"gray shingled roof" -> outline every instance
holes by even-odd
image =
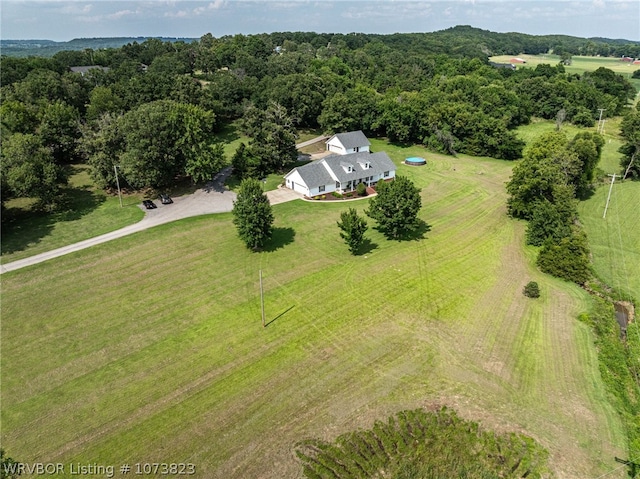
[[[341,183],[345,184],[349,181],[382,174],[387,171],[392,171],[396,169],[395,165],[388,155],[384,152],[371,153],[367,152],[360,152],[344,155],[330,155],[321,160],[314,161],[311,163],[295,168],[292,172],[297,170],[304,181],[309,188],[315,188],[322,185],[327,185],[333,183],[334,181],[323,164],[324,161]],[[349,165],[353,166],[353,171],[348,173],[342,165]],[[367,161],[371,164],[369,169],[364,169],[364,165]]]
[[[331,155],[324,158],[324,160],[341,183],[345,183],[351,180],[363,178],[371,176],[379,175],[387,171],[395,170],[396,168],[394,163],[385,152],[370,153],[368,152],[360,152],[343,155]],[[341,165],[345,163],[350,164],[354,167],[354,172],[348,173]],[[369,169],[364,169],[364,165],[367,161],[371,164]]]
[[[308,188],[316,188],[322,185],[327,185],[333,183],[334,181],[324,166],[320,161],[314,161],[305,165],[295,168],[292,172],[297,170],[304,181]]]
[[[371,144],[367,138],[361,130],[337,134],[330,138],[338,138],[339,140],[346,149],[352,149],[357,147],[368,146]]]

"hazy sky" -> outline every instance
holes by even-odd
[[[172,0],[131,1],[127,0],[60,1],[56,0],[0,0],[0,38],[5,39],[45,39],[64,41],[82,37],[146,36],[189,37],[198,38],[207,33],[217,37],[229,34],[290,31],[390,33],[399,32],[430,32],[458,25],[468,25],[497,32],[520,32],[532,34],[564,34],[581,37],[602,37],[640,40],[640,0],[493,0],[413,1],[399,0],[314,1],[308,0],[278,1],[209,0],[205,1]]]

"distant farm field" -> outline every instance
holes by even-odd
[[[486,159],[433,155],[418,147],[401,148],[373,139],[373,151],[387,150],[400,169],[422,188],[422,217],[432,228],[421,241],[389,242],[372,229],[367,253],[351,257],[339,236],[335,221],[348,204],[288,203],[275,206],[276,236],[263,253],[248,253],[236,236],[229,214],[193,218],[156,228],[2,276],[2,445],[16,460],[112,464],[152,462],[191,462],[200,478],[299,477],[301,469],[292,451],[296,442],[309,437],[331,439],[348,430],[367,426],[400,410],[438,404],[450,406],[487,427],[528,433],[550,450],[552,467],[559,477],[596,477],[616,469],[615,456],[625,456],[626,436],[618,416],[607,400],[590,329],[575,317],[590,307],[590,297],[577,287],[539,273],[534,266],[535,251],[523,246],[524,225],[505,216],[505,186],[513,163]],[[258,270],[263,269],[267,328],[261,328]],[[522,296],[522,288],[530,279],[539,282],[543,296],[537,301]],[[424,168],[399,165],[406,156],[424,156],[429,162]],[[620,468],[606,477],[624,477]],[[362,210],[367,201],[350,204]]]
[[[586,71],[594,71],[601,67],[607,68],[624,76],[629,79],[634,71],[640,69],[640,65],[636,65],[626,62],[622,62],[619,58],[601,57],[573,56],[571,65],[566,65],[564,70],[568,73],[582,73]],[[503,55],[490,57],[490,61],[501,63],[509,63],[512,58],[521,58],[527,62],[524,64],[515,64],[519,68],[534,68],[540,64],[549,64],[555,66],[560,62],[560,56],[551,54],[535,55],[520,54],[522,55]]]

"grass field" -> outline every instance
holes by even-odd
[[[3,264],[64,246],[115,230],[141,220],[144,214],[138,206],[142,198],[141,194],[123,195],[123,205],[122,209],[117,196],[109,195],[96,188],[89,175],[89,167],[85,165],[73,165],[73,172],[66,193],[69,200],[68,206],[62,211],[51,214],[30,212],[28,207],[21,208],[26,202],[25,198],[7,202],[10,218],[2,227],[1,257]]]
[[[622,62],[617,58],[599,57],[573,56],[571,65],[564,66],[567,73],[574,73],[581,74],[586,71],[594,71],[602,66],[622,75],[627,79],[635,86],[636,90],[640,90],[640,79],[631,78],[633,72],[640,69],[640,65],[635,65]],[[538,55],[531,55],[521,54],[516,56],[525,60],[527,64],[518,64],[516,68],[534,68],[540,64],[549,64],[553,66],[557,65],[560,61],[560,56],[550,54]],[[491,57],[488,60],[499,63],[509,63],[515,55],[503,55]],[[640,96],[636,96],[637,101]]]
[[[516,430],[533,436],[550,450],[552,466],[559,477],[597,477],[618,467],[613,457],[625,455],[625,433],[606,396],[600,377],[593,338],[587,326],[574,319],[591,304],[589,296],[577,287],[538,273],[534,265],[535,250],[523,247],[524,225],[505,216],[505,185],[513,164],[495,160],[433,155],[418,147],[400,148],[373,139],[372,150],[388,152],[403,173],[423,188],[423,218],[432,228],[421,241],[389,242],[374,230],[367,233],[370,242],[364,255],[352,257],[338,235],[336,221],[346,205],[293,202],[275,206],[275,239],[259,254],[246,251],[236,236],[229,214],[193,218],[159,227],[2,276],[2,446],[20,461],[52,461],[114,464],[144,462],[191,462],[197,465],[197,478],[298,477],[301,469],[292,452],[295,442],[308,437],[331,438],[408,408],[438,404],[455,407],[462,416],[500,430]],[[261,328],[257,270],[263,271],[268,327]],[[525,298],[520,292],[529,279],[539,282],[543,295],[538,301]],[[399,164],[408,155],[428,158],[428,167],[412,168]],[[620,468],[606,477],[624,477]],[[366,201],[353,204],[363,210]]]
[[[594,71],[601,67],[607,68],[624,76],[629,80],[634,71],[640,69],[640,65],[634,65],[620,61],[618,58],[602,57],[572,56],[572,65],[565,65],[565,69],[567,73],[582,73],[586,71]],[[554,66],[560,63],[560,56],[551,54],[537,55],[531,55],[524,54],[520,55],[503,55],[490,57],[490,61],[501,63],[509,63],[512,58],[516,57],[521,58],[527,62],[526,64],[517,64],[517,68],[534,68],[540,64],[548,64]]]
[[[627,181],[614,184],[606,218],[602,218],[610,186],[602,185],[590,199],[580,204],[580,217],[588,236],[591,248],[594,268],[601,279],[611,286],[635,299],[637,305],[640,301],[640,238],[637,233],[640,229],[640,213],[637,208],[640,203],[640,183]]]

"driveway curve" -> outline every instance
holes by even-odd
[[[0,274],[35,264],[116,239],[159,225],[194,216],[215,213],[230,212],[233,207],[233,203],[236,197],[235,193],[225,188],[224,181],[231,172],[229,167],[219,173],[213,180],[192,194],[174,198],[174,203],[169,205],[163,205],[156,200],[157,209],[145,210],[145,217],[139,222],[105,234],[69,245],[23,259],[0,265]]]
[[[145,210],[145,217],[139,222],[105,234],[23,259],[0,265],[0,274],[42,262],[119,238],[159,225],[194,216],[232,211],[236,195],[233,191],[226,189],[224,182],[231,172],[231,168],[229,167],[223,170],[210,182],[192,194],[173,198],[174,204],[164,205],[157,201],[157,209]],[[280,188],[266,193],[271,204],[277,204],[303,198],[300,194],[291,190]]]

